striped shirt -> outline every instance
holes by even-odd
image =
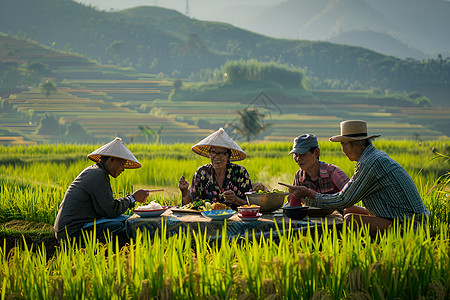
[[[328,208],[341,209],[349,207],[361,201],[371,214],[376,216],[393,219],[397,218],[402,222],[416,215],[416,221],[421,220],[424,215],[429,216],[429,211],[425,206],[412,179],[406,171],[396,162],[385,153],[376,149],[373,145],[369,145],[363,152],[358,161],[355,167],[355,173],[341,192],[330,195],[317,193],[315,199],[306,198],[307,205],[315,206],[323,208]]]

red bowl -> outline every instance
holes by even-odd
[[[240,206],[239,208],[238,206],[238,211],[242,216],[246,217],[250,217],[255,216],[259,213],[260,207],[261,206]]]

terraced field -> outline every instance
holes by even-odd
[[[37,131],[41,118],[51,114],[61,122],[67,124],[75,121],[84,127],[88,134],[100,142],[105,142],[118,135],[127,141],[143,142],[147,140],[138,127],[146,126],[155,131],[162,126],[160,142],[167,143],[186,142],[192,144],[218,128],[230,124],[239,125],[236,112],[252,105],[259,108],[266,114],[265,122],[271,124],[265,132],[256,139],[263,141],[291,141],[293,137],[306,132],[314,133],[322,140],[339,133],[339,122],[346,119],[363,119],[369,122],[369,131],[380,133],[387,139],[437,139],[446,136],[449,120],[450,106],[426,108],[401,106],[392,106],[387,98],[364,91],[312,91],[315,104],[295,103],[287,104],[274,98],[269,105],[261,99],[244,99],[240,102],[220,102],[215,99],[199,101],[168,100],[173,87],[172,81],[152,74],[138,74],[131,69],[99,64],[74,54],[59,52],[29,42],[0,35],[0,60],[5,63],[16,63],[24,67],[27,62],[37,60],[47,64],[52,71],[51,75],[59,90],[48,98],[35,87],[24,88],[22,92],[3,97],[0,109],[0,144],[32,144],[38,142],[57,142],[59,137],[38,135]]]
[[[407,107],[389,107],[377,105],[336,105],[281,105],[281,113],[267,110],[266,123],[272,124],[260,139],[267,141],[287,141],[302,133],[308,132],[315,133],[322,140],[339,133],[339,122],[345,119],[363,119],[369,122],[370,131],[382,133],[383,137],[389,139],[409,139],[413,138],[430,139],[444,138],[445,136],[441,131],[429,129],[419,123],[421,119],[430,118],[444,122],[450,114],[450,107],[425,108]],[[210,104],[203,102],[186,102],[154,101],[153,106],[155,110],[164,115],[175,116],[181,120],[194,123],[200,120],[206,120],[217,127],[222,126],[227,122],[235,123],[237,119],[237,111],[246,107],[246,104],[238,103],[215,102]]]

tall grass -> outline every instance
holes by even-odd
[[[401,228],[395,226],[382,235],[371,238],[366,227],[356,232],[344,226],[341,232],[332,227],[310,228],[301,233],[290,230],[278,230],[279,239],[249,237],[228,240],[225,227],[219,240],[209,241],[205,232],[192,233],[182,232],[167,239],[164,223],[160,233],[151,238],[146,232],[139,232],[130,245],[119,250],[115,241],[109,240],[105,245],[97,243],[94,236],[86,236],[86,247],[81,249],[75,244],[66,243],[57,248],[56,254],[48,261],[45,248],[30,249],[25,245],[6,252],[6,239],[0,249],[0,299],[18,298],[29,299],[106,299],[269,299],[307,299],[316,298],[339,299],[415,299],[419,298],[448,299],[450,291],[450,239],[449,226],[450,218],[448,161],[446,156],[437,156],[431,149],[446,149],[445,142],[414,143],[403,141],[376,141],[375,146],[385,151],[405,168],[411,176],[431,213],[428,232],[420,228],[415,233],[410,225]],[[96,146],[67,146],[0,147],[0,218],[5,221],[16,219],[37,221],[53,224],[59,204],[67,187],[83,168],[92,164],[85,158]],[[180,175],[191,177],[197,167],[209,161],[192,153],[189,145],[129,145],[144,167],[137,170],[128,170],[112,182],[114,195],[121,196],[141,187],[165,187],[165,193],[150,196],[163,204],[177,204],[180,200],[176,186]],[[242,144],[249,158],[239,163],[248,169],[253,181],[260,181],[274,188],[277,181],[291,182],[297,167],[288,153],[291,143],[272,143],[268,144]],[[339,145],[332,143],[321,143],[321,159],[339,166],[351,177],[354,166],[340,151]],[[317,234],[319,228],[323,234]]]
[[[63,244],[51,261],[46,261],[45,252],[17,248],[8,254],[0,247],[0,292],[2,299],[18,297],[26,299],[85,299],[148,299],[155,297],[162,299],[308,299],[325,297],[329,299],[415,299],[420,298],[447,299],[450,288],[450,259],[448,254],[450,250],[448,226],[441,225],[437,236],[433,238],[421,228],[415,234],[411,227],[402,228],[394,227],[387,234],[379,235],[372,241],[365,227],[359,232],[345,229],[339,234],[337,230],[323,226],[321,235],[314,235],[310,229],[300,235],[289,230],[277,243],[270,239],[254,239],[226,240],[226,230],[222,232],[222,242],[210,242],[203,232],[191,237],[184,232],[165,239],[165,228],[152,239],[147,233],[138,232],[136,240],[119,251],[112,252],[114,241],[110,241],[105,245],[99,244],[90,235],[85,249],[79,249],[76,244]]]
[[[28,147],[22,146],[8,147],[0,146],[0,217],[4,220],[20,219],[45,222],[53,225],[59,205],[67,188],[75,177],[86,167],[93,163],[85,156],[99,146],[92,145],[41,145]],[[189,181],[198,167],[209,162],[207,158],[200,157],[192,152],[188,144],[158,145],[130,144],[129,148],[142,164],[142,168],[135,170],[127,170],[116,179],[111,179],[114,195],[118,197],[131,193],[138,188],[162,187],[166,192],[151,195],[150,200],[156,200],[164,204],[175,205],[182,204],[177,184],[180,176],[184,175]],[[374,143],[376,147],[385,151],[405,168],[413,179],[420,193],[428,207],[435,205],[432,195],[426,193],[431,189],[438,177],[448,171],[448,163],[432,159],[435,155],[431,149],[445,149],[445,141],[425,142],[421,143],[408,141],[389,141],[381,140]],[[271,189],[276,188],[282,189],[278,182],[292,182],[298,167],[291,156],[286,155],[292,147],[292,143],[272,143],[254,144],[244,143],[240,146],[249,154],[247,159],[237,163],[246,167],[253,182],[262,182]],[[338,165],[349,177],[353,174],[355,162],[350,162],[341,152],[339,143],[320,142],[321,160]]]

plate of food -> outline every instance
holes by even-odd
[[[222,220],[227,219],[234,215],[236,213],[235,211],[230,209],[225,209],[227,210],[217,210],[203,211],[201,214],[205,217],[211,218],[213,220]]]
[[[201,214],[202,211],[210,210],[211,209],[211,205],[209,201],[205,200],[198,200],[187,204],[181,207],[172,207],[170,208],[172,212],[183,213],[188,213]]]
[[[262,213],[257,213],[256,215],[250,216],[245,216],[241,214],[238,214],[238,217],[241,218],[242,221],[254,221],[258,220],[261,215],[262,217]]]
[[[158,203],[154,201],[152,201],[152,202],[146,205],[139,206],[134,209],[133,212],[141,217],[147,218],[150,217],[154,217],[159,216],[163,213],[168,209],[168,206],[162,206]]]

